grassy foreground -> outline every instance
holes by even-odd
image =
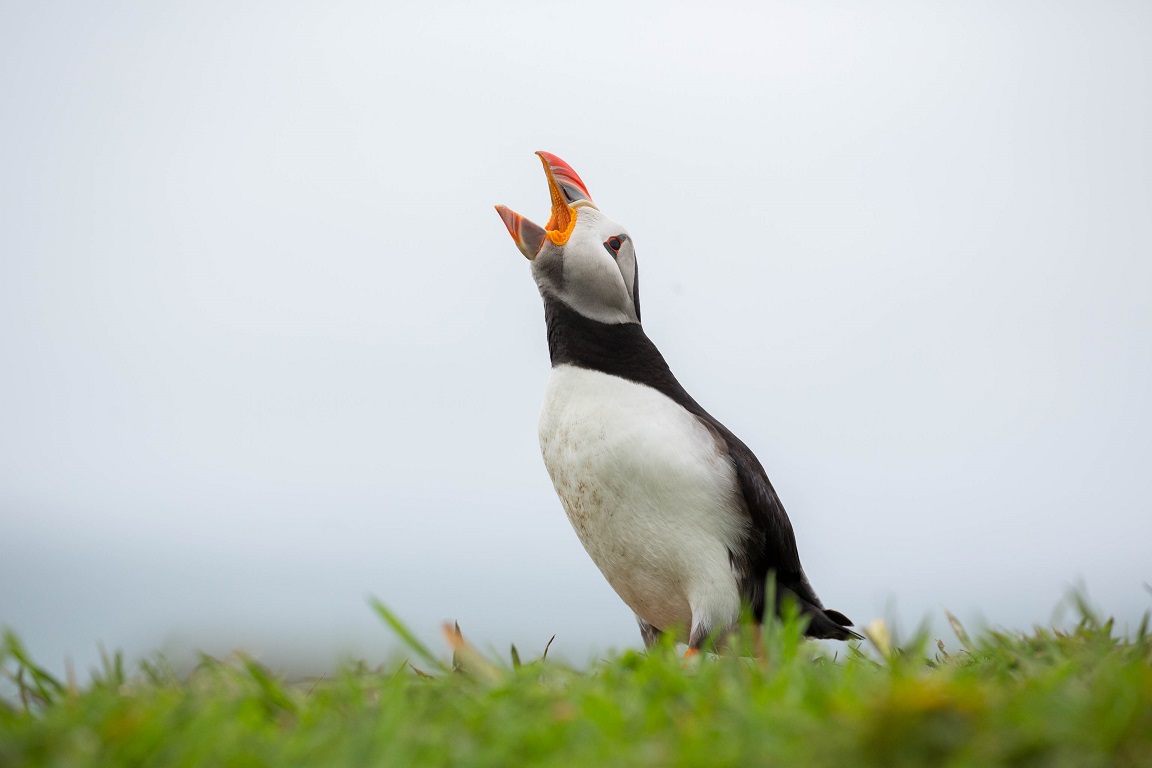
[[[870,651],[848,646],[835,658],[801,639],[801,625],[793,617],[766,630],[759,660],[728,655],[682,661],[672,648],[623,653],[580,671],[548,659],[521,663],[514,648],[508,661],[479,654],[453,629],[445,631],[453,661],[439,661],[382,606],[375,607],[411,648],[412,658],[375,667],[350,663],[328,678],[288,682],[249,658],[203,659],[191,672],[178,674],[159,662],[146,662],[130,675],[116,656],[80,691],[38,669],[11,633],[0,649],[0,667],[16,693],[0,703],[0,766],[428,766],[775,765],[798,766],[1123,766],[1152,765],[1152,642],[1146,620],[1133,638],[1116,638],[1112,625],[1087,614],[1071,632],[1037,630],[1028,635],[991,632],[971,639],[956,622],[957,648],[920,639],[894,649],[880,626],[872,628]]]

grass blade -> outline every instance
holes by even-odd
[[[952,629],[963,647],[971,654],[974,650],[973,645],[968,633],[957,618],[949,611],[944,610],[945,614]]]
[[[370,602],[373,609],[408,647],[423,659],[434,666],[439,670],[445,672],[451,670],[439,659],[402,623],[400,619],[381,602],[373,597]]]

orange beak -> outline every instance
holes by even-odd
[[[549,186],[551,201],[551,214],[546,227],[542,228],[519,214],[499,204],[496,208],[518,248],[530,260],[534,260],[543,245],[545,236],[558,246],[565,245],[576,223],[578,207],[586,206],[595,207],[585,185],[576,172],[562,159],[550,153],[541,151],[536,153],[541,158]]]

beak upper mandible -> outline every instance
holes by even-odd
[[[574,169],[562,159],[555,155],[544,151],[537,151],[536,154],[541,158],[549,181],[550,189],[553,195],[553,207],[555,208],[558,196],[563,204],[573,207],[582,202],[595,207],[586,186]]]

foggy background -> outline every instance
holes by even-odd
[[[535,655],[555,633],[553,652],[574,661],[641,642],[630,614],[581,550],[539,459],[535,422],[549,370],[541,304],[527,267],[491,206],[500,202],[543,224],[550,200],[535,149],[556,152],[580,173],[602,211],[628,228],[638,247],[645,326],[689,391],[758,453],[792,517],[806,569],[823,600],[861,624],[888,615],[908,632],[927,616],[949,644],[942,606],[970,622],[1024,629],[1050,620],[1070,586],[1082,582],[1104,611],[1133,628],[1149,605],[1152,454],[1152,4],[1138,2],[790,3],[437,3],[36,3],[0,3],[0,617],[50,669],[93,666],[99,644],[128,653],[248,650],[273,663],[328,669],[343,652],[381,660],[396,643],[365,602],[376,595],[440,650],[439,622],[455,619],[478,644]]]

